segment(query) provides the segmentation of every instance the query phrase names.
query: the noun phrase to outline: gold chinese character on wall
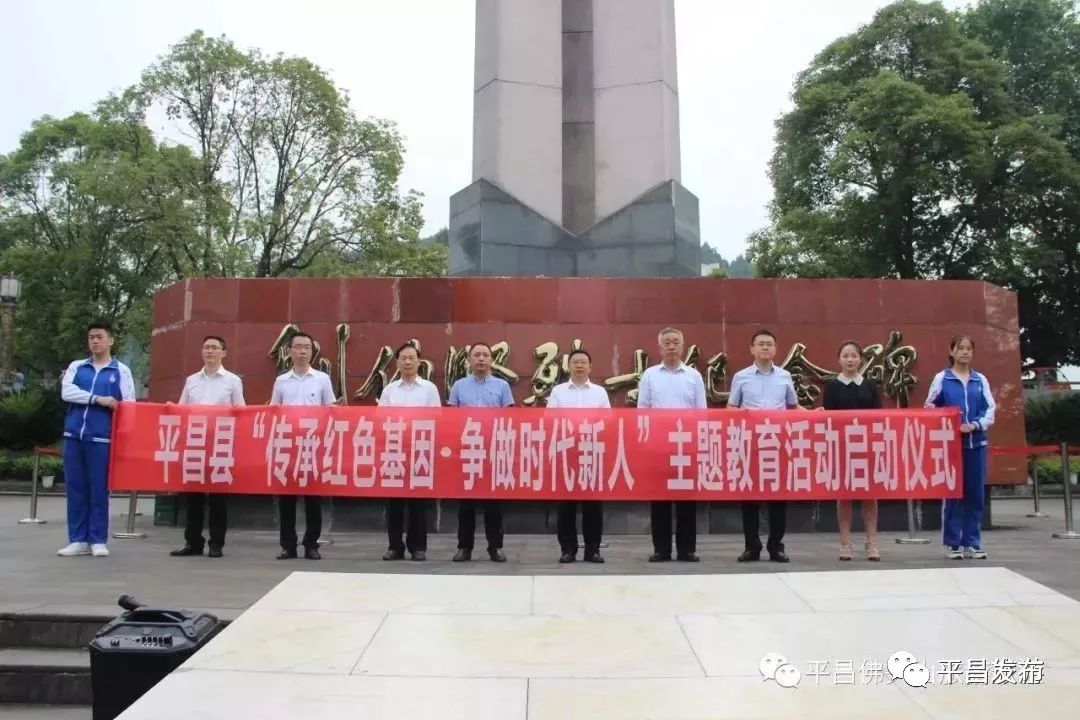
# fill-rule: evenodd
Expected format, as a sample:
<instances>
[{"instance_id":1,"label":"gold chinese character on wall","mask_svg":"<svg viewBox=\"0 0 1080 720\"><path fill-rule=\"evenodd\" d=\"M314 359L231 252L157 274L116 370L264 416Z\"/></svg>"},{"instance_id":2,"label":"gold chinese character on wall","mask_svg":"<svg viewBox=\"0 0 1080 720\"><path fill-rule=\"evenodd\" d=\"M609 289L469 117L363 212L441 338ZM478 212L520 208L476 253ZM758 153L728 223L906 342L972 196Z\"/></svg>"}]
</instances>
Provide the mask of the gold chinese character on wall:
<instances>
[{"instance_id":1,"label":"gold chinese character on wall","mask_svg":"<svg viewBox=\"0 0 1080 720\"><path fill-rule=\"evenodd\" d=\"M524 399L523 406L532 407L546 401L552 390L558 383L565 382L569 377L569 355L575 351L583 349L583 342L579 339L573 339L569 352L560 354L558 344L553 341L545 342L533 349L533 353L538 365L532 377L530 385L533 393Z\"/></svg>"},{"instance_id":2,"label":"gold chinese character on wall","mask_svg":"<svg viewBox=\"0 0 1080 720\"><path fill-rule=\"evenodd\" d=\"M898 407L908 407L910 391L918 380L909 370L917 359L917 350L911 346L901 346L902 336L899 331L892 330L886 345L878 343L863 348L863 362L860 371L866 378L878 384L885 396L893 399ZM820 396L822 385L839 374L835 371L828 370L813 363L806 356L806 346L796 342L781 365L791 373L800 407L812 408Z\"/></svg>"},{"instance_id":3,"label":"gold chinese character on wall","mask_svg":"<svg viewBox=\"0 0 1080 720\"><path fill-rule=\"evenodd\" d=\"M884 395L890 398L900 407L907 407L911 391L918 381L911 371L919 355L914 347L902 344L902 334L894 329L885 344L875 343L864 348L861 374L880 385ZM562 352L555 341L544 342L532 349L536 368L530 379L530 393L523 401L524 406L535 406L545 403L553 387L569 378L569 354L584 347L582 339L573 339L568 352ZM794 343L780 365L791 373L799 405L809 408L817 404L824 383L837 376L837 372L818 365L808 358L806 344ZM395 367L391 372L394 350L389 344L379 348L375 360L361 386L353 395L354 399L377 398L385 387L400 376ZM647 351L639 348L633 351L633 367L630 372L608 378L602 384L609 393L626 391L625 405L637 406L639 381L649 362ZM713 406L726 406L729 393L723 389L727 382L727 355L720 351L707 360L704 376L708 401ZM447 396L456 381L469 373L468 354L471 346L449 346L444 365L444 383ZM290 339L301 330L297 324L284 325L267 354L275 363L278 374L287 372L292 366L288 350ZM346 352L351 333L347 323L336 325L337 359L336 391L340 397L347 397L347 375ZM492 344L492 374L515 384L520 378L509 366L511 350L509 343L505 340ZM320 343L314 341L312 366L333 376L333 363L323 355ZM690 345L684 358L685 364L696 368L702 352L698 345ZM421 377L431 381L435 368L431 360L421 359L418 371ZM421 353L420 341L413 339L409 341Z\"/></svg>"}]
</instances>

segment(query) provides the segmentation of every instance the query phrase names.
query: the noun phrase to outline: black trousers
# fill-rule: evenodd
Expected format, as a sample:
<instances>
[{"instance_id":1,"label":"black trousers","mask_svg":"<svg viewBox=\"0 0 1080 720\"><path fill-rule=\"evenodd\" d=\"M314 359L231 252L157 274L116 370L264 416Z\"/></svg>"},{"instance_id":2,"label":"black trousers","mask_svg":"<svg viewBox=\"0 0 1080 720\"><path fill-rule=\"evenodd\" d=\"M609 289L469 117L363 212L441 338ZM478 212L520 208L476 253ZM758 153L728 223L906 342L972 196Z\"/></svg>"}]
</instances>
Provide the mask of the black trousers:
<instances>
[{"instance_id":1,"label":"black trousers","mask_svg":"<svg viewBox=\"0 0 1080 720\"><path fill-rule=\"evenodd\" d=\"M184 537L187 545L195 549L201 550L206 543L203 536L204 514L204 506L209 503L209 545L213 548L223 548L227 526L227 493L183 493L187 514L185 532Z\"/></svg>"},{"instance_id":2,"label":"black trousers","mask_svg":"<svg viewBox=\"0 0 1080 720\"><path fill-rule=\"evenodd\" d=\"M766 503L768 515L769 533L766 547L770 553L784 550L783 540L786 527L786 501L771 501ZM759 501L747 501L742 504L743 525L745 541L745 549L757 552L761 552L762 546L759 534Z\"/></svg>"},{"instance_id":3,"label":"black trousers","mask_svg":"<svg viewBox=\"0 0 1080 720\"><path fill-rule=\"evenodd\" d=\"M390 550L414 552L427 550L427 534L426 519L427 499L413 499L393 498L388 500L387 507L387 528ZM408 508L408 525L405 531L405 514ZM404 544L402 540L402 532L406 533Z\"/></svg>"},{"instance_id":4,"label":"black trousers","mask_svg":"<svg viewBox=\"0 0 1080 720\"><path fill-rule=\"evenodd\" d=\"M651 521L653 546L656 553L663 555L671 555L672 545L672 506L674 503L676 520L675 543L677 554L682 555L696 552L696 502L692 501L653 501L651 505Z\"/></svg>"},{"instance_id":5,"label":"black trousers","mask_svg":"<svg viewBox=\"0 0 1080 720\"><path fill-rule=\"evenodd\" d=\"M557 513L557 536L562 553L576 554L579 547L577 540L577 524L576 520L578 501L571 500L560 502ZM603 520L603 507L601 501L581 501L582 533L586 553L596 552L601 544Z\"/></svg>"},{"instance_id":6,"label":"black trousers","mask_svg":"<svg viewBox=\"0 0 1080 720\"><path fill-rule=\"evenodd\" d=\"M503 515L500 501L494 500L459 500L458 511L458 549L474 550L474 543L476 520L476 505L483 505L485 532L489 550L501 549L503 545Z\"/></svg>"},{"instance_id":7,"label":"black trousers","mask_svg":"<svg viewBox=\"0 0 1080 720\"><path fill-rule=\"evenodd\" d=\"M296 516L297 495L282 495L278 497L279 517L279 538L281 547L286 550L293 550L297 549ZM305 531L302 543L306 548L318 549L322 523L321 510L321 496L303 496L305 509Z\"/></svg>"}]
</instances>

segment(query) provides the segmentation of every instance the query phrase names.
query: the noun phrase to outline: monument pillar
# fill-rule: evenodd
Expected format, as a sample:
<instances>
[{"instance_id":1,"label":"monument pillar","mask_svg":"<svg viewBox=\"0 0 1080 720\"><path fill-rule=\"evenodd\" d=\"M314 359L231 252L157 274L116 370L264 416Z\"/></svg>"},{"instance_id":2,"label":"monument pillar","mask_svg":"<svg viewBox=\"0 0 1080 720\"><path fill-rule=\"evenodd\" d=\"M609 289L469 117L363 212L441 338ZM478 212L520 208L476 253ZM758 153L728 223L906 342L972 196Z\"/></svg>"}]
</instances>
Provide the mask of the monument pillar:
<instances>
[{"instance_id":1,"label":"monument pillar","mask_svg":"<svg viewBox=\"0 0 1080 720\"><path fill-rule=\"evenodd\" d=\"M700 245L697 198L680 185L678 101L673 0L477 0L474 116L473 183L450 199L450 275L524 276L697 276L700 272Z\"/></svg>"},{"instance_id":2,"label":"monument pillar","mask_svg":"<svg viewBox=\"0 0 1080 720\"><path fill-rule=\"evenodd\" d=\"M561 139L563 70L561 40L562 21L559 3L548 0L476 0L476 17L473 150L473 178L487 180L505 190L526 205L554 221L562 220L561 177Z\"/></svg>"}]
</instances>

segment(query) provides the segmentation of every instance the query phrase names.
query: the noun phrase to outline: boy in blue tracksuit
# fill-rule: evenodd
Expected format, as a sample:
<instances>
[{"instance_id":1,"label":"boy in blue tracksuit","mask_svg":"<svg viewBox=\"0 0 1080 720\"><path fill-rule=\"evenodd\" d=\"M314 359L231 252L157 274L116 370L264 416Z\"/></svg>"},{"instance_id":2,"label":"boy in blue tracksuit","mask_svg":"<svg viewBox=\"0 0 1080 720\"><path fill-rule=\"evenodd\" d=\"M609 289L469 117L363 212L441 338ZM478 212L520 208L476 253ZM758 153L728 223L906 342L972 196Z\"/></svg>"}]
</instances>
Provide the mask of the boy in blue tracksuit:
<instances>
[{"instance_id":1,"label":"boy in blue tracksuit","mask_svg":"<svg viewBox=\"0 0 1080 720\"><path fill-rule=\"evenodd\" d=\"M963 482L963 497L958 499L945 499L943 507L943 544L948 547L947 555L948 559L986 559L987 555L981 546L981 525L984 507L984 490L987 467L987 431L993 423L996 406L986 377L970 368L974 347L974 341L969 336L957 336L952 339L949 347L950 367L938 373L932 380L925 407L955 407L961 410L961 435Z\"/></svg>"},{"instance_id":2,"label":"boy in blue tracksuit","mask_svg":"<svg viewBox=\"0 0 1080 720\"><path fill-rule=\"evenodd\" d=\"M66 490L69 544L57 552L61 556L93 555L99 557L109 556L107 544L109 510L108 469L113 411L119 401L131 401L135 399L133 378L130 369L110 356L114 340L111 326L103 321L88 325L87 335L90 358L72 362L63 376L61 396L68 405L64 425L64 447L63 456Z\"/></svg>"}]
</instances>

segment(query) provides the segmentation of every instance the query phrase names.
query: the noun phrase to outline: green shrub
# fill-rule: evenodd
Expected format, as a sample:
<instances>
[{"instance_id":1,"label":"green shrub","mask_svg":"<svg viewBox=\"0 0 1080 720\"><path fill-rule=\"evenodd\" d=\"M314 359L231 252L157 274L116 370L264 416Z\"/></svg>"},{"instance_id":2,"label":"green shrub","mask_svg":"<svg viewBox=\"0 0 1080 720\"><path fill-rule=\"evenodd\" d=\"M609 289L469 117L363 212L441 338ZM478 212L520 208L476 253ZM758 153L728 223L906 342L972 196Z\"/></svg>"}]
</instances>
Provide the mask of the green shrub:
<instances>
[{"instance_id":1,"label":"green shrub","mask_svg":"<svg viewBox=\"0 0 1080 720\"><path fill-rule=\"evenodd\" d=\"M36 388L10 393L0 398L0 447L16 450L24 450L39 446L48 446L57 442L62 434L62 428L64 405L56 394Z\"/></svg>"},{"instance_id":2,"label":"green shrub","mask_svg":"<svg viewBox=\"0 0 1080 720\"><path fill-rule=\"evenodd\" d=\"M1025 422L1028 443L1033 445L1056 444L1064 441L1074 445L1080 443L1080 392L1060 393L1034 396L1025 401Z\"/></svg>"},{"instance_id":3,"label":"green shrub","mask_svg":"<svg viewBox=\"0 0 1080 720\"><path fill-rule=\"evenodd\" d=\"M6 453L0 455L0 479L17 480L28 480L32 478L33 464L33 453ZM40 460L40 473L42 477L49 475L57 476L62 472L63 466L60 458L48 456L43 456Z\"/></svg>"},{"instance_id":4,"label":"green shrub","mask_svg":"<svg viewBox=\"0 0 1080 720\"><path fill-rule=\"evenodd\" d=\"M1062 465L1060 457L1039 457L1035 463L1038 474L1040 483L1054 483L1058 484L1063 483L1061 469ZM1069 466L1070 473L1080 473L1080 458L1074 456L1070 457Z\"/></svg>"}]
</instances>

